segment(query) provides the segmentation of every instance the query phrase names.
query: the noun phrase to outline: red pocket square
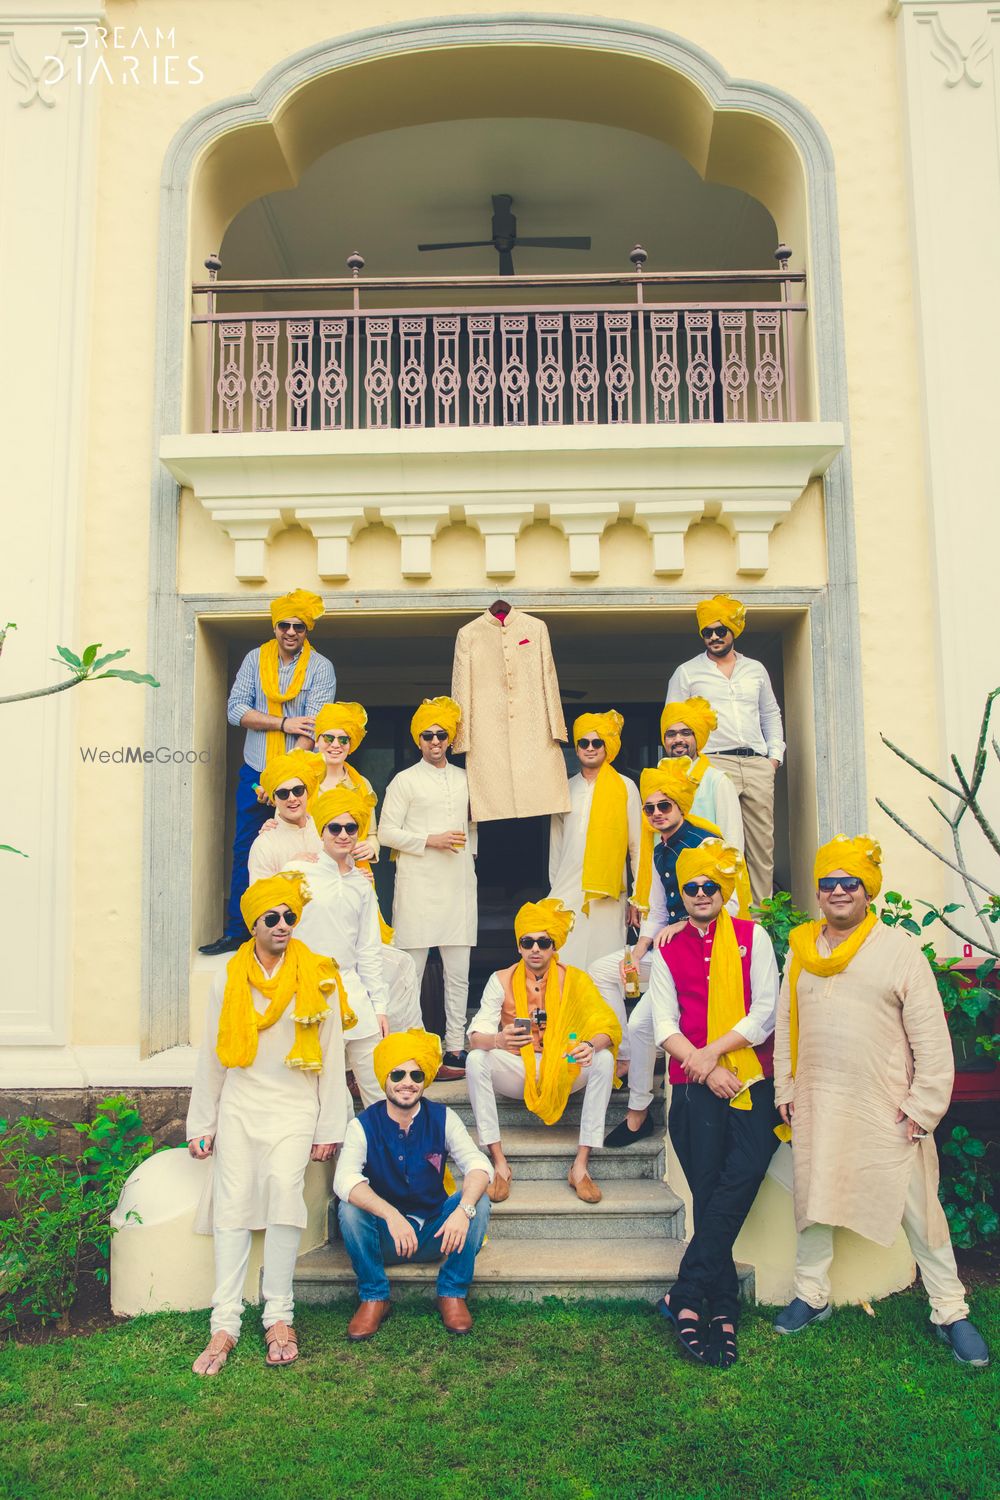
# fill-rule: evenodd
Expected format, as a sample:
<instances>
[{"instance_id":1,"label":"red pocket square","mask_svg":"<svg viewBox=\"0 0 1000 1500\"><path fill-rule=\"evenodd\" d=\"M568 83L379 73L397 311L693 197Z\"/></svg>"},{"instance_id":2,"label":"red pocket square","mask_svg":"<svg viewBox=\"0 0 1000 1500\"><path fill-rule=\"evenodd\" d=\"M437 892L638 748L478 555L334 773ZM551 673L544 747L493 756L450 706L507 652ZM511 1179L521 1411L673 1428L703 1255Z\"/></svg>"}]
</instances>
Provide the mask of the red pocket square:
<instances>
[{"instance_id":1,"label":"red pocket square","mask_svg":"<svg viewBox=\"0 0 1000 1500\"><path fill-rule=\"evenodd\" d=\"M524 638L518 643L519 645L530 644L530 640L528 638Z\"/></svg>"}]
</instances>

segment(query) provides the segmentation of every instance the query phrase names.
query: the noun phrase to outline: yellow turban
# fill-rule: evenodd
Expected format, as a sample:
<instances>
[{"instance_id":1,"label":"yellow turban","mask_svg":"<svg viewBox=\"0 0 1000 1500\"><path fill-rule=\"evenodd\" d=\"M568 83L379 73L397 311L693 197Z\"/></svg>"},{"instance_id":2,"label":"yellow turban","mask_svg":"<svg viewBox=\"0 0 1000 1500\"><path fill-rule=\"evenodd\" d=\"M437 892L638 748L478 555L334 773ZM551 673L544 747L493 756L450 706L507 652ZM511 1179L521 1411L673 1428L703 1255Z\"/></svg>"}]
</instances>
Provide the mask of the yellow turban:
<instances>
[{"instance_id":1,"label":"yellow turban","mask_svg":"<svg viewBox=\"0 0 1000 1500\"><path fill-rule=\"evenodd\" d=\"M585 712L576 718L573 725L573 736L574 742L587 735L594 735L604 740L606 752L606 763L611 763L616 759L621 747L621 735L624 724L624 717L614 709L603 713Z\"/></svg>"},{"instance_id":2,"label":"yellow turban","mask_svg":"<svg viewBox=\"0 0 1000 1500\"><path fill-rule=\"evenodd\" d=\"M325 704L315 718L314 737L318 741L320 734L342 729L350 738L350 752L355 751L365 736L368 717L366 710L359 703L339 701Z\"/></svg>"},{"instance_id":3,"label":"yellow turban","mask_svg":"<svg viewBox=\"0 0 1000 1500\"><path fill-rule=\"evenodd\" d=\"M703 601L696 606L696 614L699 631L717 622L727 627L736 639L745 628L746 610L743 603L728 595L722 594Z\"/></svg>"},{"instance_id":4,"label":"yellow turban","mask_svg":"<svg viewBox=\"0 0 1000 1500\"><path fill-rule=\"evenodd\" d=\"M424 1072L427 1086L433 1081L441 1065L442 1059L442 1046L439 1037L420 1028L413 1028L403 1031L390 1033L375 1047L373 1055L373 1066L380 1087L384 1092L388 1074L403 1063L412 1059Z\"/></svg>"},{"instance_id":5,"label":"yellow turban","mask_svg":"<svg viewBox=\"0 0 1000 1500\"><path fill-rule=\"evenodd\" d=\"M358 823L358 840L364 840L367 836L376 800L374 793L369 793L359 790L351 784L338 786L322 794L310 810L316 827L321 836L326 825L338 815L346 814Z\"/></svg>"},{"instance_id":6,"label":"yellow turban","mask_svg":"<svg viewBox=\"0 0 1000 1500\"><path fill-rule=\"evenodd\" d=\"M296 618L302 620L310 630L325 611L323 600L316 594L302 589L296 589L290 593L274 600L270 607L272 623L276 625L282 619Z\"/></svg>"},{"instance_id":7,"label":"yellow turban","mask_svg":"<svg viewBox=\"0 0 1000 1500\"><path fill-rule=\"evenodd\" d=\"M717 728L717 716L708 701L701 697L693 697L686 700L666 702L660 720L660 740L664 742L667 729L672 725L679 723L686 725L693 733L698 752L702 750L709 736Z\"/></svg>"},{"instance_id":8,"label":"yellow turban","mask_svg":"<svg viewBox=\"0 0 1000 1500\"><path fill-rule=\"evenodd\" d=\"M557 950L563 946L575 923L575 913L564 906L561 900L554 898L546 898L536 903L525 903L516 914L514 925L515 936L518 941L527 933L546 933L553 938Z\"/></svg>"},{"instance_id":9,"label":"yellow turban","mask_svg":"<svg viewBox=\"0 0 1000 1500\"><path fill-rule=\"evenodd\" d=\"M432 699L425 699L412 717L410 729L414 743L419 746L421 732L436 724L449 732L449 740L454 740L461 717L461 708L454 700L446 696L440 696Z\"/></svg>"},{"instance_id":10,"label":"yellow turban","mask_svg":"<svg viewBox=\"0 0 1000 1500\"><path fill-rule=\"evenodd\" d=\"M274 803L276 789L288 780L300 779L306 788L307 799L311 799L322 782L326 771L326 763L321 755L303 749L275 756L267 764L259 779L259 785L270 802Z\"/></svg>"},{"instance_id":11,"label":"yellow turban","mask_svg":"<svg viewBox=\"0 0 1000 1500\"><path fill-rule=\"evenodd\" d=\"M676 877L679 888L692 879L702 876L713 881L720 886L724 903L729 900L735 888L740 855L734 848L726 846L721 840L709 839L698 847L685 849L679 853L676 863Z\"/></svg>"},{"instance_id":12,"label":"yellow turban","mask_svg":"<svg viewBox=\"0 0 1000 1500\"><path fill-rule=\"evenodd\" d=\"M643 804L653 793L661 793L676 804L685 817L691 810L698 786L691 778L691 760L687 757L667 758L658 767L643 769L640 778L640 793Z\"/></svg>"},{"instance_id":13,"label":"yellow turban","mask_svg":"<svg viewBox=\"0 0 1000 1500\"><path fill-rule=\"evenodd\" d=\"M305 876L300 872L289 871L258 880L249 886L240 901L240 909L248 929L252 932L256 920L264 913L281 905L286 905L299 917L309 897L304 887Z\"/></svg>"},{"instance_id":14,"label":"yellow turban","mask_svg":"<svg viewBox=\"0 0 1000 1500\"><path fill-rule=\"evenodd\" d=\"M849 874L860 878L870 899L874 899L878 895L882 884L881 861L882 857L880 845L868 836L849 837L838 835L820 848L815 858L814 873L816 881L836 870L843 870Z\"/></svg>"}]
</instances>

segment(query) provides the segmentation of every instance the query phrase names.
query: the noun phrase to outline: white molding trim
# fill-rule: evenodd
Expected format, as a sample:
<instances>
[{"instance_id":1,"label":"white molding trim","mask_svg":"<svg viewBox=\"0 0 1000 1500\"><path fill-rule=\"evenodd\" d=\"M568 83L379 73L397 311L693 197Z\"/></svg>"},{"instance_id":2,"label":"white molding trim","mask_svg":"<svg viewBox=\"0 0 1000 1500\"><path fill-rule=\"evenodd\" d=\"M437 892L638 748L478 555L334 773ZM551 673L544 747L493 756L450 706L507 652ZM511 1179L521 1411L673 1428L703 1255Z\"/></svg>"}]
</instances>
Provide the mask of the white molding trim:
<instances>
[{"instance_id":1,"label":"white molding trim","mask_svg":"<svg viewBox=\"0 0 1000 1500\"><path fill-rule=\"evenodd\" d=\"M0 1089L22 1092L41 1089L138 1088L191 1087L198 1049L188 1046L177 1046L142 1060L137 1046L29 1046L5 1049L0 1064Z\"/></svg>"}]
</instances>

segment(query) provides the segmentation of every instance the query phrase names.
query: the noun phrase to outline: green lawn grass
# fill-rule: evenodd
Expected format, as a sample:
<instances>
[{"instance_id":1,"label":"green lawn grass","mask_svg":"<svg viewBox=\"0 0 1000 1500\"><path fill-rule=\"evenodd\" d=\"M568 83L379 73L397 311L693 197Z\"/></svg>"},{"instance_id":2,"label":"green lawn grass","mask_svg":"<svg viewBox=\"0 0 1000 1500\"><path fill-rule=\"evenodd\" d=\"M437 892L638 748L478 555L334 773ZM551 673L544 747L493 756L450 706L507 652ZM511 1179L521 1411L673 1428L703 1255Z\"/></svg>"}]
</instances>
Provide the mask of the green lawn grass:
<instances>
[{"instance_id":1,"label":"green lawn grass","mask_svg":"<svg viewBox=\"0 0 1000 1500\"><path fill-rule=\"evenodd\" d=\"M1000 1495L1000 1390L995 1371L962 1369L930 1334L923 1297L910 1293L878 1304L874 1320L858 1308L839 1311L832 1321L792 1339L778 1338L764 1309L748 1311L741 1336L741 1361L724 1374L683 1363L664 1322L640 1304L538 1305L480 1302L472 1338L446 1336L430 1304L400 1307L372 1344L351 1346L342 1337L351 1306L298 1310L303 1357L293 1370L267 1371L256 1311L247 1309L243 1338L219 1378L201 1381L189 1369L206 1338L205 1314L158 1315L85 1337L0 1350L0 1494L14 1498L162 1496L218 1500L450 1497L772 1497L985 1497ZM976 1295L976 1320L1000 1357L1000 1288Z\"/></svg>"}]
</instances>

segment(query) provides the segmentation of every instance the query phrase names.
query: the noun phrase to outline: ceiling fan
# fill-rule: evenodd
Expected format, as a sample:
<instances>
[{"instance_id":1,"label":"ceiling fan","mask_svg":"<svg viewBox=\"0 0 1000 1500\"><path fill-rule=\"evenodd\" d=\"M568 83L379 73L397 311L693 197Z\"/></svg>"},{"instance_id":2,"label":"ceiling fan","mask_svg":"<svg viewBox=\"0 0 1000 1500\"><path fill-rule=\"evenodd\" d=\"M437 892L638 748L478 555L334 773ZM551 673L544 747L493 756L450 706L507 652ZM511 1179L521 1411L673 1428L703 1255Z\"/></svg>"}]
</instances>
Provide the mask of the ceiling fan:
<instances>
[{"instance_id":1,"label":"ceiling fan","mask_svg":"<svg viewBox=\"0 0 1000 1500\"><path fill-rule=\"evenodd\" d=\"M492 238L478 241L450 242L417 245L420 252L493 246L499 254L499 275L514 276L513 250L516 245L538 248L556 248L588 251L591 247L591 238L587 236L559 236L531 237L518 235L516 218L512 211L513 196L506 194L492 195Z\"/></svg>"}]
</instances>

